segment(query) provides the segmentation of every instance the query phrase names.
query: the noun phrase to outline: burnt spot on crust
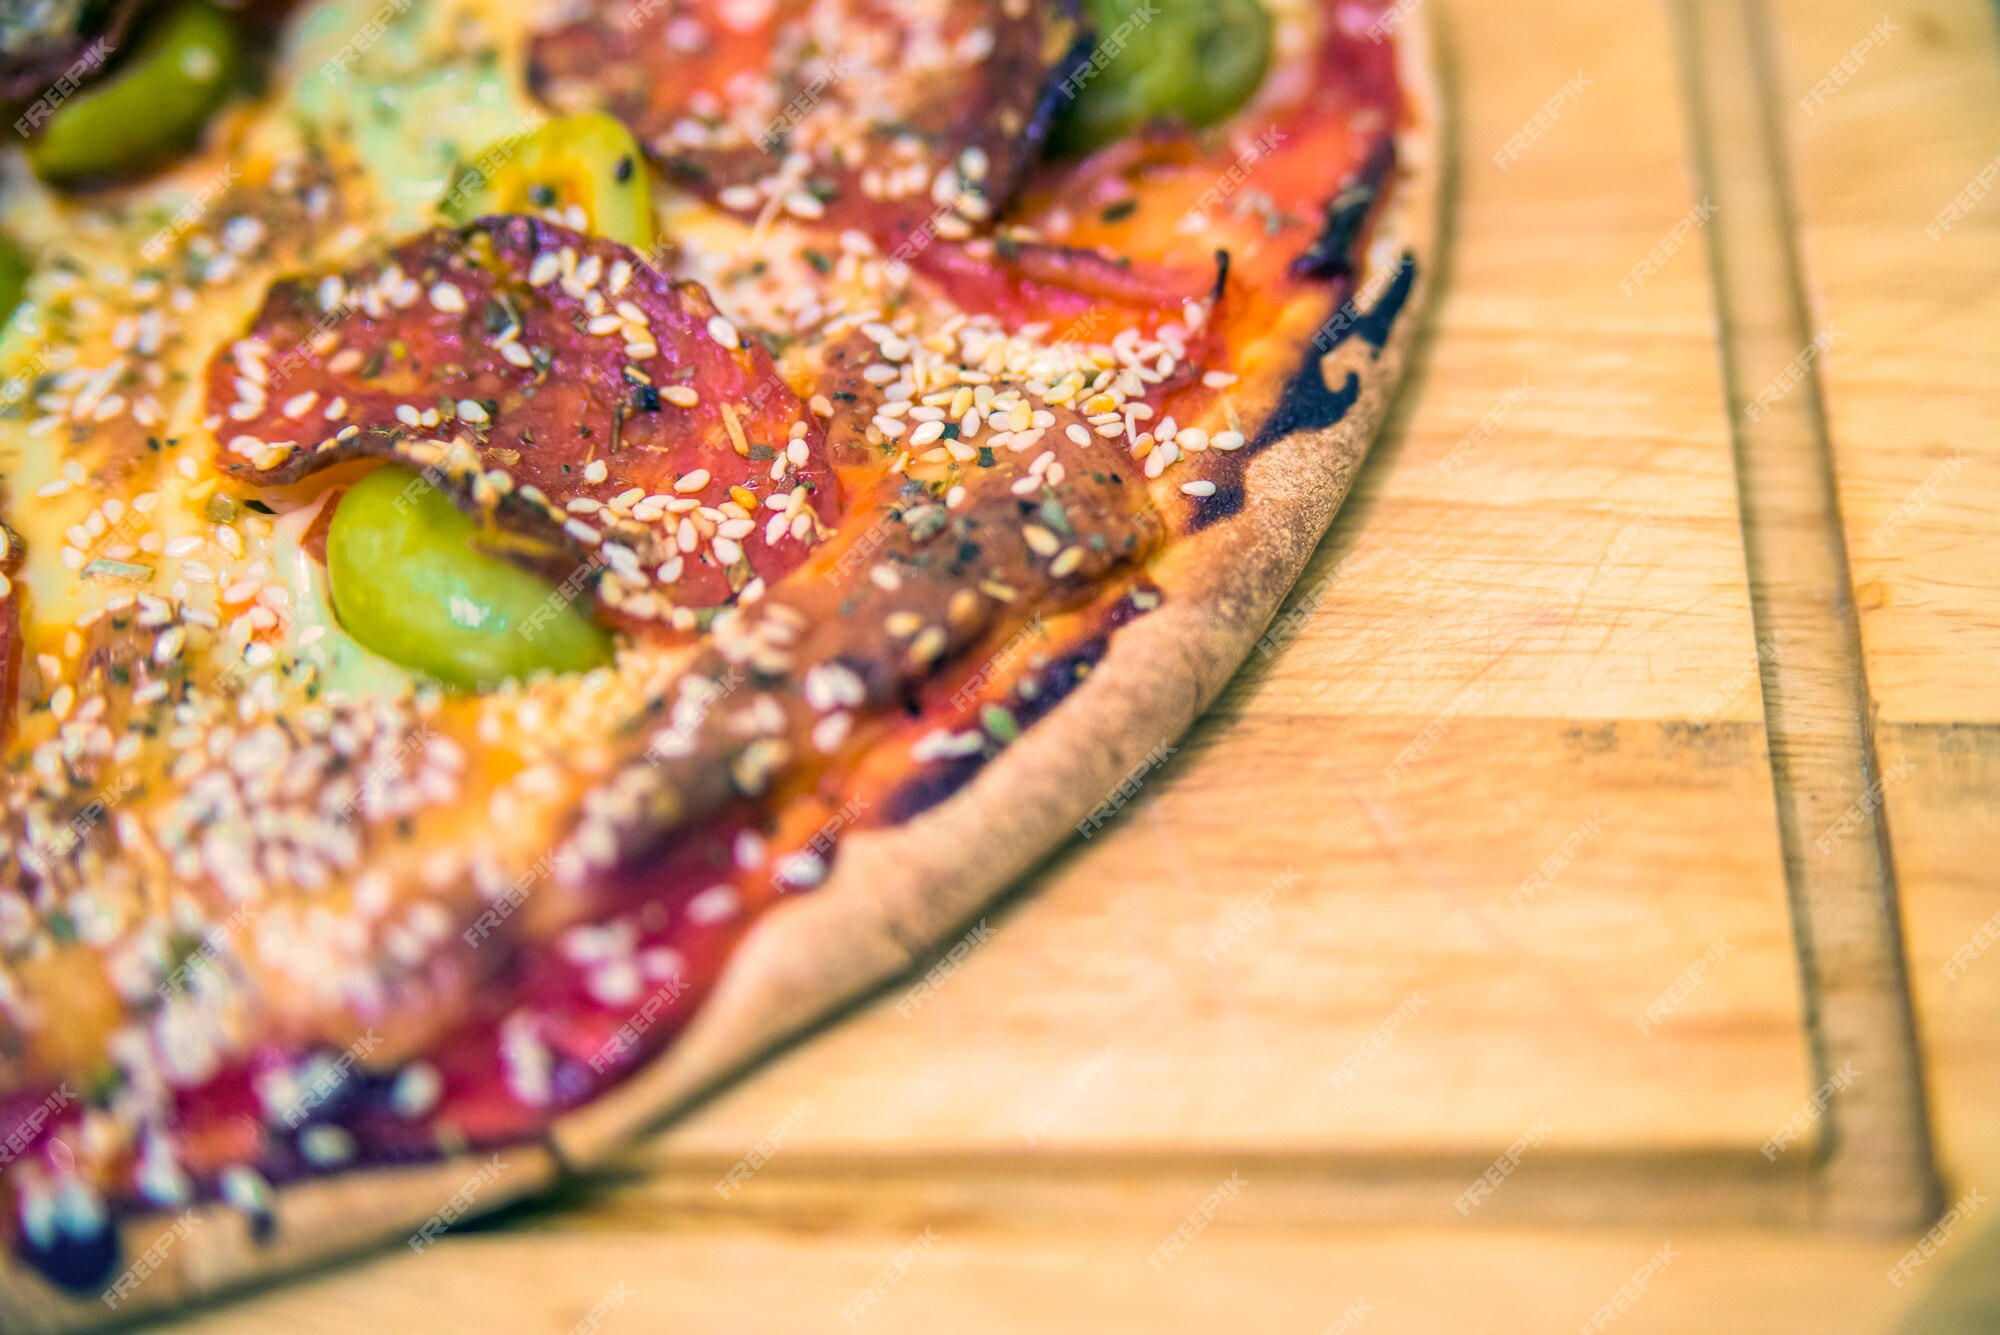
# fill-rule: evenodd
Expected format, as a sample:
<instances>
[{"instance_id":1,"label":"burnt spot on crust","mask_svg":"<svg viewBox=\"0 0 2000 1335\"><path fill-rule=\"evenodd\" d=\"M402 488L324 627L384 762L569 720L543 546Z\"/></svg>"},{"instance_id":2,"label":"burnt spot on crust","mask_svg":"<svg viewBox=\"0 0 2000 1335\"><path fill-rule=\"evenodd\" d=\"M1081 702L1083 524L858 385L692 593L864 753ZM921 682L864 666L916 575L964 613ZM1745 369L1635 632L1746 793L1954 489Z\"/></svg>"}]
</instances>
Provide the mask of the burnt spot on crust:
<instances>
[{"instance_id":1,"label":"burnt spot on crust","mask_svg":"<svg viewBox=\"0 0 2000 1335\"><path fill-rule=\"evenodd\" d=\"M1337 389L1327 385L1322 359L1357 335L1371 349L1371 355L1379 355L1413 289L1417 273L1416 257L1406 253L1384 291L1367 311L1359 309L1360 295L1349 297L1315 335L1304 360L1282 392L1277 405L1250 447L1252 453L1296 431L1324 429L1341 422L1360 397L1360 377L1349 371Z\"/></svg>"},{"instance_id":2,"label":"burnt spot on crust","mask_svg":"<svg viewBox=\"0 0 2000 1335\"><path fill-rule=\"evenodd\" d=\"M1297 431L1323 429L1339 423L1358 400L1361 382L1355 373L1348 372L1338 390L1328 388L1317 356L1311 356L1287 385L1264 430L1250 447L1253 452Z\"/></svg>"},{"instance_id":3,"label":"burnt spot on crust","mask_svg":"<svg viewBox=\"0 0 2000 1335\"><path fill-rule=\"evenodd\" d=\"M1024 674L1007 694L1004 710L1011 728L1023 731L1045 716L1072 693L1101 660L1110 643L1108 630L1092 635ZM989 741L978 749L940 756L918 767L879 801L870 824L891 825L907 822L951 797L973 779L1004 746L1004 741Z\"/></svg>"},{"instance_id":4,"label":"burnt spot on crust","mask_svg":"<svg viewBox=\"0 0 2000 1335\"><path fill-rule=\"evenodd\" d=\"M1379 139L1358 172L1326 207L1321 232L1293 262L1290 271L1297 277L1312 279L1352 278L1364 233L1375 205L1395 166L1394 138L1386 134Z\"/></svg>"},{"instance_id":5,"label":"burnt spot on crust","mask_svg":"<svg viewBox=\"0 0 2000 1335\"><path fill-rule=\"evenodd\" d=\"M101 1213L93 1220L65 1220L47 1230L46 1236L38 1238L23 1230L15 1240L14 1255L46 1278L53 1285L79 1295L101 1288L116 1272L121 1256L121 1243L115 1220Z\"/></svg>"},{"instance_id":6,"label":"burnt spot on crust","mask_svg":"<svg viewBox=\"0 0 2000 1335\"><path fill-rule=\"evenodd\" d=\"M1237 514L1242 510L1246 497L1245 488L1239 476L1225 481L1218 481L1213 493L1192 499L1188 528L1190 532L1199 532L1212 525Z\"/></svg>"}]
</instances>

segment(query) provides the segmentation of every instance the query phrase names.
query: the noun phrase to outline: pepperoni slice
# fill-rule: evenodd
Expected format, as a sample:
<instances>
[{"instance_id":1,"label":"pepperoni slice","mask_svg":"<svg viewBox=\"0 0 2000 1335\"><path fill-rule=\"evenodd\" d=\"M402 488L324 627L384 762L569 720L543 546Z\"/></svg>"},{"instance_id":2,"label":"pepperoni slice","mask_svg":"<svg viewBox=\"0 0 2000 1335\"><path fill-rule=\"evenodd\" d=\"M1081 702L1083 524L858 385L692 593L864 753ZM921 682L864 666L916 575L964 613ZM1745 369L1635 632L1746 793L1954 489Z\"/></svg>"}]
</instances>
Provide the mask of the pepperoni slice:
<instances>
[{"instance_id":1,"label":"pepperoni slice","mask_svg":"<svg viewBox=\"0 0 2000 1335\"><path fill-rule=\"evenodd\" d=\"M1124 259L1096 249L980 238L965 243L941 242L923 247L909 260L910 268L936 285L950 300L969 312L991 313L1012 326L1041 321L1054 322L1059 338L1073 341L1103 340L1125 327L1151 329L1164 320L1183 320L1187 304L1217 295L1223 281L1217 270Z\"/></svg>"},{"instance_id":2,"label":"pepperoni slice","mask_svg":"<svg viewBox=\"0 0 2000 1335\"><path fill-rule=\"evenodd\" d=\"M673 282L618 243L526 217L497 217L421 235L352 270L274 283L247 336L217 353L207 383L223 469L260 485L286 483L356 454L395 457L423 469L465 508L504 532L503 550L561 580L585 566L603 605L632 619L680 618L727 601L753 578L773 579L798 564L834 514L835 490L818 423L778 374L765 348L724 320L699 284Z\"/></svg>"},{"instance_id":3,"label":"pepperoni slice","mask_svg":"<svg viewBox=\"0 0 2000 1335\"><path fill-rule=\"evenodd\" d=\"M968 235L992 219L1035 159L1053 118L1060 84L1090 49L1071 0L748 0L719 5L693 0L585 0L582 16L536 36L529 73L536 91L567 108L603 105L625 122L674 177L731 210L750 217L770 210L862 228L891 248L914 234Z\"/></svg>"}]
</instances>

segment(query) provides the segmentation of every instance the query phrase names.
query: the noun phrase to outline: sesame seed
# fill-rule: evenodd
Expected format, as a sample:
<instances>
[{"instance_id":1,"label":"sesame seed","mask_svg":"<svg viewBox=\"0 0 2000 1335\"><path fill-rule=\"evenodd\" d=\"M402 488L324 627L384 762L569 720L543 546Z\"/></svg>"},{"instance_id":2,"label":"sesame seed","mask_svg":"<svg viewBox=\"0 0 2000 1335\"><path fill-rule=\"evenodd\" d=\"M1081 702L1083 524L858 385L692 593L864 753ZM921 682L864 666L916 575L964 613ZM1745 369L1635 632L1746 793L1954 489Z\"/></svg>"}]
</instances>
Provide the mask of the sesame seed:
<instances>
[{"instance_id":1,"label":"sesame seed","mask_svg":"<svg viewBox=\"0 0 2000 1335\"><path fill-rule=\"evenodd\" d=\"M911 661L920 666L929 664L941 656L948 645L947 631L941 626L929 626L916 636L910 646L908 655Z\"/></svg>"},{"instance_id":2,"label":"sesame seed","mask_svg":"<svg viewBox=\"0 0 2000 1335\"><path fill-rule=\"evenodd\" d=\"M722 402L721 407L725 428L731 439L732 447L738 455L747 457L749 453L749 443L739 420L737 411L734 405L728 402Z\"/></svg>"},{"instance_id":3,"label":"sesame seed","mask_svg":"<svg viewBox=\"0 0 2000 1335\"><path fill-rule=\"evenodd\" d=\"M815 748L823 754L831 753L839 748L851 731L853 716L843 711L826 715L816 724L811 735Z\"/></svg>"},{"instance_id":4,"label":"sesame seed","mask_svg":"<svg viewBox=\"0 0 2000 1335\"><path fill-rule=\"evenodd\" d=\"M718 315L709 318L706 328L709 335L716 343L733 351L741 347L740 335L736 327L724 317Z\"/></svg>"},{"instance_id":5,"label":"sesame seed","mask_svg":"<svg viewBox=\"0 0 2000 1335\"><path fill-rule=\"evenodd\" d=\"M1213 481L1201 480L1182 483L1180 489L1182 493L1191 497L1203 498L1214 496L1217 491L1216 485Z\"/></svg>"}]
</instances>

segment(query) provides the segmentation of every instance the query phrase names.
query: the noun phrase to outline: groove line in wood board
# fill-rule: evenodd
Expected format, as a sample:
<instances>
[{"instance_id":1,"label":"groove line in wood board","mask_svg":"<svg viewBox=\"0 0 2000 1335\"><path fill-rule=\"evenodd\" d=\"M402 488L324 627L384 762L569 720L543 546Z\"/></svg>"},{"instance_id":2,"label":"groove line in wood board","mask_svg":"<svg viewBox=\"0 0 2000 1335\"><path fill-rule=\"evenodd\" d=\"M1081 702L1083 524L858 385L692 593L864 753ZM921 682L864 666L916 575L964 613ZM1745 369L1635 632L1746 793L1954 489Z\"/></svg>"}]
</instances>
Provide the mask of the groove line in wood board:
<instances>
[{"instance_id":1,"label":"groove line in wood board","mask_svg":"<svg viewBox=\"0 0 2000 1335\"><path fill-rule=\"evenodd\" d=\"M520 1204L482 1227L581 1228L664 1233L711 1229L915 1228L940 1219L997 1231L1100 1226L1148 1218L1168 1218L1222 1179L1237 1175L1255 1186L1232 1215L1241 1222L1279 1227L1398 1226L1509 1227L1527 1222L1571 1226L1807 1226L1812 1220L1811 1173L1803 1162L1772 1169L1752 1146L1731 1145L1648 1151L1536 1151L1532 1164L1495 1192L1482 1178L1494 1165L1487 1152L1344 1154L1309 1148L1246 1146L1180 1150L1082 1148L1055 1153L788 1151L725 1197L717 1185L734 1166L717 1155L638 1155L566 1181L550 1199Z\"/></svg>"},{"instance_id":2,"label":"groove line in wood board","mask_svg":"<svg viewBox=\"0 0 2000 1335\"><path fill-rule=\"evenodd\" d=\"M1880 770L1816 362L1840 338L1837 323L1809 328L1785 158L1770 25L1762 0L1673 0L1698 184L1717 211L1705 234L1713 280L1774 787L1817 1087L1801 1110L1803 1138L1815 1141L1817 1217L1832 1227L1868 1232L1920 1229L1942 1206L1916 1044L1891 847L1882 813L1882 787L1895 779Z\"/></svg>"}]
</instances>

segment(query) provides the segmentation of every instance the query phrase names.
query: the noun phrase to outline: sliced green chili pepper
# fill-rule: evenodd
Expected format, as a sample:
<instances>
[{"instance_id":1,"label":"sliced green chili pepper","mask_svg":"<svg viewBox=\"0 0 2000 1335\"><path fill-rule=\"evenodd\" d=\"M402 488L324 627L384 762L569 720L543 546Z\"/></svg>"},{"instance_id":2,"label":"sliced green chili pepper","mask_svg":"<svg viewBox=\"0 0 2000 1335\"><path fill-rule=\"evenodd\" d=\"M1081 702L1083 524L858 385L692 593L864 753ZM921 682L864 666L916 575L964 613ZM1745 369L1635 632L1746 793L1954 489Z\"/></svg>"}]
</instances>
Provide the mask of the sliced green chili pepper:
<instances>
[{"instance_id":1,"label":"sliced green chili pepper","mask_svg":"<svg viewBox=\"0 0 2000 1335\"><path fill-rule=\"evenodd\" d=\"M328 533L327 564L334 608L348 634L377 654L457 688L479 688L539 671L582 671L610 660L611 638L570 598L543 579L475 546L478 525L417 473L392 464L366 476L340 498Z\"/></svg>"},{"instance_id":2,"label":"sliced green chili pepper","mask_svg":"<svg viewBox=\"0 0 2000 1335\"><path fill-rule=\"evenodd\" d=\"M644 251L654 240L651 202L643 155L631 132L617 120L598 112L552 119L519 139L499 141L457 172L441 207L446 216L461 223L492 213L563 214L573 204L585 214L587 230Z\"/></svg>"},{"instance_id":3,"label":"sliced green chili pepper","mask_svg":"<svg viewBox=\"0 0 2000 1335\"><path fill-rule=\"evenodd\" d=\"M1216 123L1244 105L1262 83L1270 57L1272 21L1260 0L1086 0L1098 43L1093 63L1072 80L1080 91L1061 116L1050 142L1058 153L1079 153L1095 149L1160 118L1176 119L1197 128Z\"/></svg>"},{"instance_id":4,"label":"sliced green chili pepper","mask_svg":"<svg viewBox=\"0 0 2000 1335\"><path fill-rule=\"evenodd\" d=\"M26 151L38 175L52 183L68 185L139 173L158 166L197 143L208 120L241 79L243 60L242 42L234 19L202 0L194 0L160 17L146 32L138 49L103 79L85 87L60 106Z\"/></svg>"},{"instance_id":5,"label":"sliced green chili pepper","mask_svg":"<svg viewBox=\"0 0 2000 1335\"><path fill-rule=\"evenodd\" d=\"M11 239L0 234L0 325L4 325L14 312L23 298L27 281L32 272L32 265L28 257Z\"/></svg>"}]
</instances>

